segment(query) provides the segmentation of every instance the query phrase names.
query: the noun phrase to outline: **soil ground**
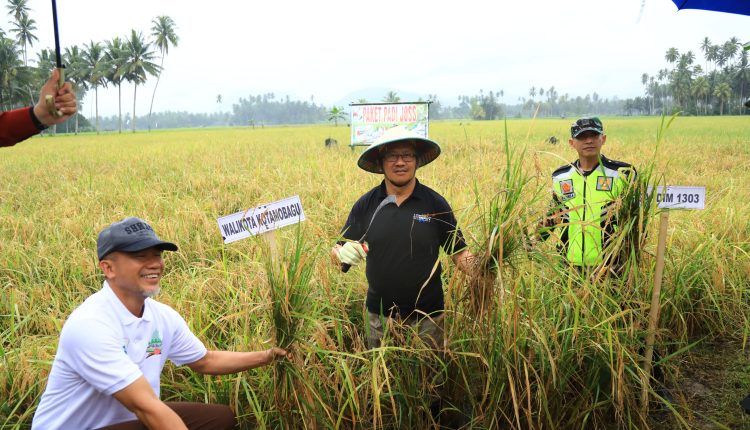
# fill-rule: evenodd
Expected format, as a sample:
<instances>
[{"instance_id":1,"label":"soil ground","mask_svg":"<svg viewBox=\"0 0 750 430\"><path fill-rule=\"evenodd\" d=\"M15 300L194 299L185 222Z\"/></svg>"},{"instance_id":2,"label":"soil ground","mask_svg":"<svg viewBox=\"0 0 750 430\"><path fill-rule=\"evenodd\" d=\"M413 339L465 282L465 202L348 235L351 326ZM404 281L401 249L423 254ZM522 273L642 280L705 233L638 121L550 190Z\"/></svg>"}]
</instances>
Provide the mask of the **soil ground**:
<instances>
[{"instance_id":1,"label":"soil ground","mask_svg":"<svg viewBox=\"0 0 750 430\"><path fill-rule=\"evenodd\" d=\"M673 406L687 425L679 425L679 419L669 412L657 411L653 413L653 429L658 430L669 430L681 428L698 429L750 429L750 415L746 414L740 406L738 402L750 393L750 347L744 350L740 341L722 341L708 342L704 341L688 352L679 357L675 374L667 381L668 390L674 399Z\"/></svg>"}]
</instances>

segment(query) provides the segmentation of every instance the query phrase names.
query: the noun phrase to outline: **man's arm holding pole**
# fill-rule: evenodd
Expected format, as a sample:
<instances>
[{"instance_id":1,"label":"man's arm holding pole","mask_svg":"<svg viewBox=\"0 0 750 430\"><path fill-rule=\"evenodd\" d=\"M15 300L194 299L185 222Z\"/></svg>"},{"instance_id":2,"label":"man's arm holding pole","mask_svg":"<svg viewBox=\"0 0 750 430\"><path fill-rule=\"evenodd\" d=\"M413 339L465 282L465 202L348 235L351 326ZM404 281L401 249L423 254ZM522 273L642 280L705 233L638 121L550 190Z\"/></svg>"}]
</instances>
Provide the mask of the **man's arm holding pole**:
<instances>
[{"instance_id":1,"label":"man's arm holding pole","mask_svg":"<svg viewBox=\"0 0 750 430\"><path fill-rule=\"evenodd\" d=\"M39 100L33 108L33 114L40 123L45 127L47 127L64 122L77 113L77 105L75 93L73 91L71 83L67 82L60 86L58 82L60 77L61 69L54 69L49 79L41 88ZM48 99L52 100L52 110L48 106ZM57 112L61 113L58 116Z\"/></svg>"}]
</instances>

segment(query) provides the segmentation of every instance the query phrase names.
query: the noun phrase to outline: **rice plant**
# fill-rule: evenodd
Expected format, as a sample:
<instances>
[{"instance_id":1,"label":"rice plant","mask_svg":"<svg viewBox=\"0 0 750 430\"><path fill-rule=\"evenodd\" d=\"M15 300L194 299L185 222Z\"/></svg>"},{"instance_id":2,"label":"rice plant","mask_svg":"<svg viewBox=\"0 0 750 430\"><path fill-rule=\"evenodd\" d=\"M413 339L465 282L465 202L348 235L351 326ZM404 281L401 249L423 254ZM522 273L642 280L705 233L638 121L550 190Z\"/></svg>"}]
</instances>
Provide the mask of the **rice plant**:
<instances>
[{"instance_id":1,"label":"rice plant","mask_svg":"<svg viewBox=\"0 0 750 430\"><path fill-rule=\"evenodd\" d=\"M229 403L244 429L309 428L332 429L412 428L432 425L430 390L442 392L441 419L454 428L493 429L566 429L599 428L644 429L655 426L652 417L641 417L638 399L643 375L642 358L655 243L652 203L643 199L644 186L663 183L707 186L707 210L671 213L661 317L656 345L666 374L680 374L684 352L704 340L745 339L749 336L747 279L750 275L750 172L745 168L750 156L742 117L675 119L654 154L653 118L608 118L607 155L633 162L642 180L623 201L609 255L627 263L619 278L606 268L599 277L580 277L563 266L551 240L527 252L523 227L533 226L547 209L548 173L572 154L565 145L549 146L543 140L566 132L569 120L537 119L532 132L526 120L431 124L430 134L445 149L439 160L419 170L419 180L436 187L459 212L459 222L472 249L479 249L491 284L472 309L468 294L475 286L443 255L447 350L437 355L420 343L407 326L388 334L394 341L378 350L365 349L367 282L361 268L342 274L318 248L331 247L353 201L381 179L356 170L356 156L346 147L320 154L320 144L327 136L345 142L347 130L324 127L168 131L155 135L89 135L24 143L4 150L0 162L0 394L0 428L27 429L44 387L62 324L71 311L101 285L94 252L96 231L116 219L136 214L150 221L163 238L176 240L181 251L168 255L160 300L174 307L209 348L262 350L277 342L292 349L294 359L235 375L209 377L168 365L162 376L163 399ZM303 233L288 228L277 232L280 252L274 265L262 240L223 246L215 219L259 201L271 201L298 193L306 211ZM746 424L728 412L718 417L674 388L676 402L666 411L671 428L700 428L703 416L734 429ZM743 390L743 381L731 381Z\"/></svg>"},{"instance_id":2,"label":"rice plant","mask_svg":"<svg viewBox=\"0 0 750 430\"><path fill-rule=\"evenodd\" d=\"M305 382L304 364L302 360L302 349L295 355L295 350L300 342L305 339L304 326L308 319L315 319L315 312L311 300L311 290L315 257L316 252L307 248L301 228L298 223L295 241L288 251L282 245L281 255L273 255L276 251L271 247L267 248L267 254L265 258L266 273L269 291L274 344L286 350L291 354L291 358L274 361L274 394L275 404L281 417L280 425L284 428L298 428L301 420L307 428L317 428L315 420L306 418L313 401L310 391Z\"/></svg>"}]
</instances>

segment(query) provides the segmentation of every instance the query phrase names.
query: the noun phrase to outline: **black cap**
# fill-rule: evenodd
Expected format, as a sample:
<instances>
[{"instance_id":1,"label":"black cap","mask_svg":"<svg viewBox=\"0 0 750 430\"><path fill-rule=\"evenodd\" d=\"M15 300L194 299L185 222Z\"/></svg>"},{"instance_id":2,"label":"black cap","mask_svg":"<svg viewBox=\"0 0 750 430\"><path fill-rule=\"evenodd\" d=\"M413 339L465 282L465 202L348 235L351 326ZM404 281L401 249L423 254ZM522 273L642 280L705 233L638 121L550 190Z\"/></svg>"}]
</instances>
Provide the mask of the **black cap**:
<instances>
[{"instance_id":1,"label":"black cap","mask_svg":"<svg viewBox=\"0 0 750 430\"><path fill-rule=\"evenodd\" d=\"M585 117L579 119L571 125L571 137L575 138L582 133L588 131L594 131L599 134L603 134L603 126L601 120L597 117Z\"/></svg>"},{"instance_id":2,"label":"black cap","mask_svg":"<svg viewBox=\"0 0 750 430\"><path fill-rule=\"evenodd\" d=\"M107 255L114 251L135 252L149 248L156 247L162 250L177 251L178 247L172 243L160 240L151 227L144 220L134 217L129 217L117 222L113 223L100 232L97 239L97 251L99 260L101 260Z\"/></svg>"}]
</instances>

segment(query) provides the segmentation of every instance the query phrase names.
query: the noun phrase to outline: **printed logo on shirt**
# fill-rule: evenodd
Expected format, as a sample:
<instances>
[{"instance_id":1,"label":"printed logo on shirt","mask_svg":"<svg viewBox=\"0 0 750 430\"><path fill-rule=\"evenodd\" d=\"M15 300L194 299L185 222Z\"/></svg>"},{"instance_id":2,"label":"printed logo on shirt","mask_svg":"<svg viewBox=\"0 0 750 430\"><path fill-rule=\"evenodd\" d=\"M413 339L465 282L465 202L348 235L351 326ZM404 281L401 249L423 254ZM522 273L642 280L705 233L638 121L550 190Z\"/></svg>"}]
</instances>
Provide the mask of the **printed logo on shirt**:
<instances>
[{"instance_id":1,"label":"printed logo on shirt","mask_svg":"<svg viewBox=\"0 0 750 430\"><path fill-rule=\"evenodd\" d=\"M162 340L159 334L158 330L154 330L146 350L146 359L154 355L161 355Z\"/></svg>"},{"instance_id":2,"label":"printed logo on shirt","mask_svg":"<svg viewBox=\"0 0 750 430\"><path fill-rule=\"evenodd\" d=\"M560 188L562 195L563 199L566 200L574 198L575 196L572 179L560 181Z\"/></svg>"},{"instance_id":3,"label":"printed logo on shirt","mask_svg":"<svg viewBox=\"0 0 750 430\"><path fill-rule=\"evenodd\" d=\"M427 215L416 214L415 213L413 218L416 222L421 223L426 223L430 222L431 218L431 217Z\"/></svg>"},{"instance_id":4,"label":"printed logo on shirt","mask_svg":"<svg viewBox=\"0 0 750 430\"><path fill-rule=\"evenodd\" d=\"M596 190L601 191L612 191L613 179L613 177L606 176L602 176L597 178L597 181Z\"/></svg>"},{"instance_id":5,"label":"printed logo on shirt","mask_svg":"<svg viewBox=\"0 0 750 430\"><path fill-rule=\"evenodd\" d=\"M124 337L122 347L125 354L127 355L128 351L127 352L127 347L129 343L129 339L125 338Z\"/></svg>"}]
</instances>

